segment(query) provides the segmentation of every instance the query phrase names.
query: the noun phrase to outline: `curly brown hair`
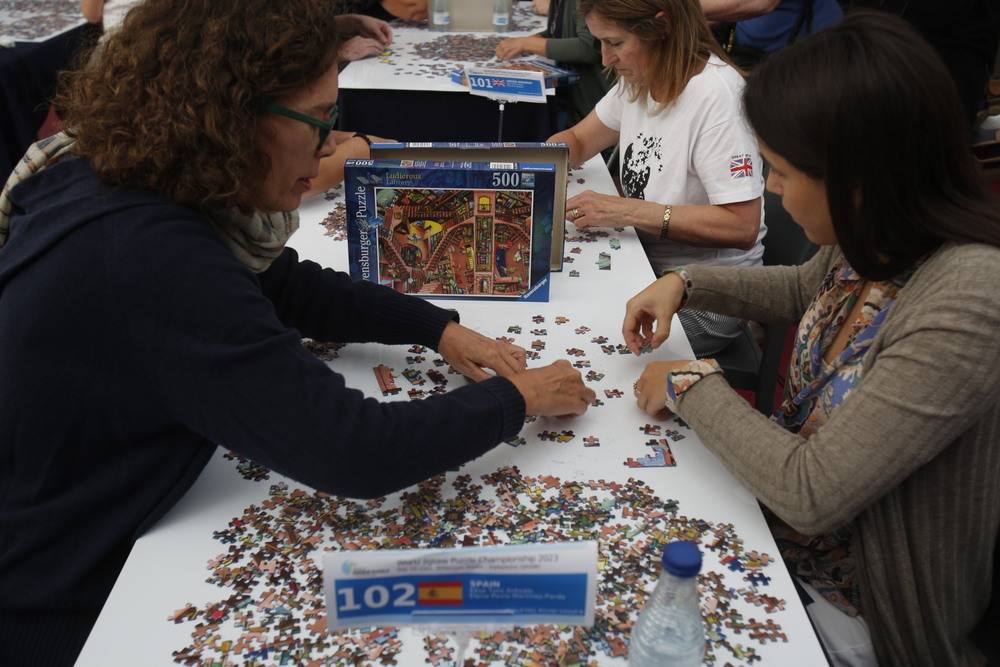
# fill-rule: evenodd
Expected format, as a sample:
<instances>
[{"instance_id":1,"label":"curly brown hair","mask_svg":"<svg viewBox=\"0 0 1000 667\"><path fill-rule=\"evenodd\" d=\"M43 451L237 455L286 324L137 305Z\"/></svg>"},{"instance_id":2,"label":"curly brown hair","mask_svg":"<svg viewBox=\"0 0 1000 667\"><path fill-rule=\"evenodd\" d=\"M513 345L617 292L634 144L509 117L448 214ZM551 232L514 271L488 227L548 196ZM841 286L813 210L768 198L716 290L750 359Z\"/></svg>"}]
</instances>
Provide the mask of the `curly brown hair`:
<instances>
[{"instance_id":1,"label":"curly brown hair","mask_svg":"<svg viewBox=\"0 0 1000 667\"><path fill-rule=\"evenodd\" d=\"M282 98L314 82L336 64L340 45L335 4L326 0L145 0L130 11L120 29L107 37L85 64L65 76L56 103L61 110L64 130L76 140L73 154L90 160L103 183L113 186L127 185L162 193L172 202L201 209L217 206L253 208L253 193L269 169L269 158L255 150L256 121L265 102Z\"/></svg>"}]
</instances>

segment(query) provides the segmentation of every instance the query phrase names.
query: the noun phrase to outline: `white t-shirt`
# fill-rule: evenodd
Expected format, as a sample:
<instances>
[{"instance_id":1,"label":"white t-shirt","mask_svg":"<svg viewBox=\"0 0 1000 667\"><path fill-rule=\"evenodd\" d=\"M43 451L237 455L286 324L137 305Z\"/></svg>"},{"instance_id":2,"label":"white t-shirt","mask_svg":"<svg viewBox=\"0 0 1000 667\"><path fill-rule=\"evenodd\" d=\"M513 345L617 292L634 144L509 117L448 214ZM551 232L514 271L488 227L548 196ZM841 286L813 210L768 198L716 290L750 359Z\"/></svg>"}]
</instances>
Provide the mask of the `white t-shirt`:
<instances>
[{"instance_id":1,"label":"white t-shirt","mask_svg":"<svg viewBox=\"0 0 1000 667\"><path fill-rule=\"evenodd\" d=\"M621 184L626 196L675 206L735 203L755 199L763 194L762 162L756 138L742 114L741 99L744 81L737 71L712 54L702 72L691 79L680 96L659 115L649 115L656 105L653 99L630 103L620 80L596 106L597 116L604 125L620 133L619 150ZM755 246L750 250L696 247L669 241L660 242L656 236L637 230L652 266L658 272L685 264L727 266L760 264L763 251L761 241L766 231L762 207L760 229Z\"/></svg>"}]
</instances>

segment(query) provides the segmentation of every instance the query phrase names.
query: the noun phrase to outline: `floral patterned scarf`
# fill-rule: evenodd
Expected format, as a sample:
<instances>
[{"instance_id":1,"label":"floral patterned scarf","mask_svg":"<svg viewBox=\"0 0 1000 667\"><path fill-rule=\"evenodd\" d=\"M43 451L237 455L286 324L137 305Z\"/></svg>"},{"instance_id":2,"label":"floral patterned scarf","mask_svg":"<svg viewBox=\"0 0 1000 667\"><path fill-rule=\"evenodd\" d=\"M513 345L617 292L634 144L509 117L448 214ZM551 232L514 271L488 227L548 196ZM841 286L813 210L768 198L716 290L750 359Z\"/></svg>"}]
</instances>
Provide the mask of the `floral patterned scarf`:
<instances>
[{"instance_id":1,"label":"floral patterned scarf","mask_svg":"<svg viewBox=\"0 0 1000 667\"><path fill-rule=\"evenodd\" d=\"M842 258L837 261L820 287L812 304L803 316L797 331L782 403L776 417L777 422L789 430L809 436L816 432L856 386L862 373L862 361L899 292L922 262L917 263L901 276L885 281L872 282L870 291L862 307L859 320L852 323L845 322L868 283ZM824 359L824 354L841 328L846 325L855 328L844 349L829 365Z\"/></svg>"},{"instance_id":2,"label":"floral patterned scarf","mask_svg":"<svg viewBox=\"0 0 1000 667\"><path fill-rule=\"evenodd\" d=\"M835 264L820 287L812 304L803 317L797 331L782 403L775 416L776 422L791 431L809 437L821 427L857 386L863 372L863 360L900 291L922 262L918 262L903 275L889 280L870 283L870 289L856 322L846 321L868 283L842 257ZM808 536L799 533L779 520L771 522L771 528L785 561L795 574L808 581L829 601L847 614L854 616L859 613L860 601L849 552L851 532L847 527L824 535ZM824 355L843 326L851 326L853 330L843 351L830 363L825 362Z\"/></svg>"}]
</instances>

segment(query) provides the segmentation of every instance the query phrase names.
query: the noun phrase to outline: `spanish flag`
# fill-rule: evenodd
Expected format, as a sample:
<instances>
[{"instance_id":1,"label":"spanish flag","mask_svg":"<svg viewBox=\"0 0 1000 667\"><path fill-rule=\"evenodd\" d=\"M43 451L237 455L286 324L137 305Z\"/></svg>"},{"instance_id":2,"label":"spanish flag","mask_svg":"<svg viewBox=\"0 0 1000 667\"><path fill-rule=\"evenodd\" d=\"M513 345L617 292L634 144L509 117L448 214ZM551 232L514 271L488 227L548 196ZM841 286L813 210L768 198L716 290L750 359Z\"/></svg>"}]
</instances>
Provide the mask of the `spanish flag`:
<instances>
[{"instance_id":1,"label":"spanish flag","mask_svg":"<svg viewBox=\"0 0 1000 667\"><path fill-rule=\"evenodd\" d=\"M463 590L461 581L429 581L418 583L418 604L422 606L460 606L463 601Z\"/></svg>"}]
</instances>

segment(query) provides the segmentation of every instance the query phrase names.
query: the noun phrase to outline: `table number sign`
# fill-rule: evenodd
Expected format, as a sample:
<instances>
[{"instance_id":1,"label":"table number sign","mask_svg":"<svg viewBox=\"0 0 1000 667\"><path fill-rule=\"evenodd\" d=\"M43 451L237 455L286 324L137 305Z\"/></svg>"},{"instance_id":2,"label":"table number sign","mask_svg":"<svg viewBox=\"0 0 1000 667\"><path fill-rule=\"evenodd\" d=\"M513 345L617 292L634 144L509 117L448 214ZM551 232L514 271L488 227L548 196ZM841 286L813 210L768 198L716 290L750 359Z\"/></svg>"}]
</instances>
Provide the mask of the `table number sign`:
<instances>
[{"instance_id":1,"label":"table number sign","mask_svg":"<svg viewBox=\"0 0 1000 667\"><path fill-rule=\"evenodd\" d=\"M546 103L545 75L541 71L518 70L473 66L466 65L465 72L471 94L488 97L503 102L515 102L522 101L538 103Z\"/></svg>"},{"instance_id":2,"label":"table number sign","mask_svg":"<svg viewBox=\"0 0 1000 667\"><path fill-rule=\"evenodd\" d=\"M464 628L488 630L519 625L550 624L588 626L593 624L596 598L597 552L596 541L432 549L337 552L327 554L324 559L324 584L330 630L377 626L414 626L451 630Z\"/></svg>"}]
</instances>

